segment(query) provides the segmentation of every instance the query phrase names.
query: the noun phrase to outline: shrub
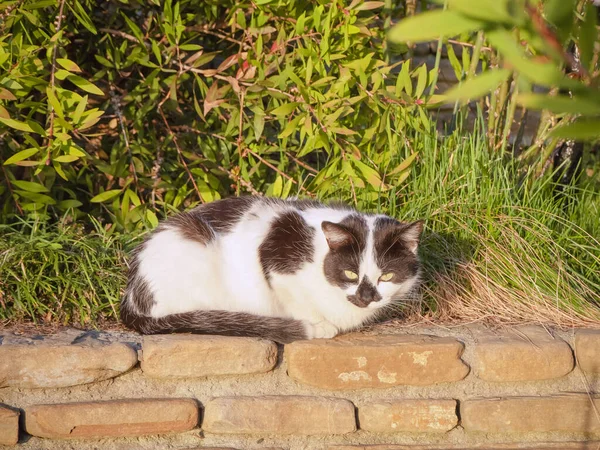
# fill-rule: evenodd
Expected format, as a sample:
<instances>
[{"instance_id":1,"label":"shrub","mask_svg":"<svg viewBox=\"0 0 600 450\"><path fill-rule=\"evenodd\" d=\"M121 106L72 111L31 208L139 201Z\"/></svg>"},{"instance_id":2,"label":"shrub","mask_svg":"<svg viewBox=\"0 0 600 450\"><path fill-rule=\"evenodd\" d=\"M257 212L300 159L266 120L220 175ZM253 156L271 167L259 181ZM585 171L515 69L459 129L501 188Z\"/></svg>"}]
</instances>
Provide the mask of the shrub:
<instances>
[{"instance_id":1,"label":"shrub","mask_svg":"<svg viewBox=\"0 0 600 450\"><path fill-rule=\"evenodd\" d=\"M422 105L428 86L435 80L424 66L411 70L410 63L388 64L383 23L394 11L383 10L383 2L315 2L286 0L245 3L188 0L144 3L108 1L99 3L86 0L20 0L4 6L0 55L0 68L5 73L0 81L0 156L4 161L0 197L3 221L22 213L41 218L68 216L76 219L89 214L122 230L157 225L156 210L165 212L241 192L287 195L334 196L356 201L357 189L365 203L375 205L380 194L404 182L420 149L420 141L411 139L417 133L431 133L431 122Z\"/></svg>"}]
</instances>

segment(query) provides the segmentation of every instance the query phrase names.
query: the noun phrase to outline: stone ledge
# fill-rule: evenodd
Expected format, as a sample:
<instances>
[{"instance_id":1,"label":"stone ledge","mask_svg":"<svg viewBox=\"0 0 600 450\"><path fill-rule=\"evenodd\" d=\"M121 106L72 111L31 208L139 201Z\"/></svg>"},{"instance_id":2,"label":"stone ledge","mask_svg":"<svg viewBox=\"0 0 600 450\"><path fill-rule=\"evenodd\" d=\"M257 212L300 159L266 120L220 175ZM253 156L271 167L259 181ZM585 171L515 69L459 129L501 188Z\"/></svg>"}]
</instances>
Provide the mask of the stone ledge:
<instances>
[{"instance_id":1,"label":"stone ledge","mask_svg":"<svg viewBox=\"0 0 600 450\"><path fill-rule=\"evenodd\" d=\"M285 347L284 355L287 359L289 376L301 383L332 390L375 388L382 388L400 385L408 385L421 386L461 380L469 373L469 367L460 359L464 345L455 339L408 335L393 335L370 337L350 335L331 340L297 341Z\"/></svg>"},{"instance_id":2,"label":"stone ledge","mask_svg":"<svg viewBox=\"0 0 600 450\"><path fill-rule=\"evenodd\" d=\"M239 337L187 335L159 335L144 337L143 344L141 367L145 375L157 378L180 378L248 374L268 372L275 367L277 360L277 347L275 343L262 339Z\"/></svg>"},{"instance_id":3,"label":"stone ledge","mask_svg":"<svg viewBox=\"0 0 600 450\"><path fill-rule=\"evenodd\" d=\"M373 445L338 445L328 446L326 450L598 450L600 445L600 441L596 442L571 442L549 443L506 444L500 444L464 445L429 445L425 446L419 445L383 445L379 444Z\"/></svg>"},{"instance_id":4,"label":"stone ledge","mask_svg":"<svg viewBox=\"0 0 600 450\"><path fill-rule=\"evenodd\" d=\"M134 349L123 343L111 343L113 344L92 346L84 345L0 345L0 387L35 388L52 388L65 387L101 381L115 377L133 368L137 363L137 353Z\"/></svg>"},{"instance_id":5,"label":"stone ledge","mask_svg":"<svg viewBox=\"0 0 600 450\"><path fill-rule=\"evenodd\" d=\"M574 394L548 397L520 397L497 399L468 400L461 402L460 409L461 423L466 432L501 433L550 432L570 432L590 434L600 434L600 417L596 414L600 407L600 397L592 398L584 394Z\"/></svg>"},{"instance_id":6,"label":"stone ledge","mask_svg":"<svg viewBox=\"0 0 600 450\"><path fill-rule=\"evenodd\" d=\"M575 365L571 348L567 343L560 339L554 338L545 330L535 327L524 327L506 332L499 336L488 333L474 347L474 362L472 367L477 377L486 381L499 382L508 382L542 380L557 378L563 377L572 371Z\"/></svg>"},{"instance_id":7,"label":"stone ledge","mask_svg":"<svg viewBox=\"0 0 600 450\"><path fill-rule=\"evenodd\" d=\"M576 333L575 342L575 354L580 368L585 372L591 374L600 374L600 331L596 330L583 330Z\"/></svg>"},{"instance_id":8,"label":"stone ledge","mask_svg":"<svg viewBox=\"0 0 600 450\"><path fill-rule=\"evenodd\" d=\"M264 397L225 397L212 400L205 405L204 419L202 429L208 433L241 434L317 435L324 434L344 434L356 431L355 410L354 406L349 400L314 397L292 396L266 396Z\"/></svg>"},{"instance_id":9,"label":"stone ledge","mask_svg":"<svg viewBox=\"0 0 600 450\"><path fill-rule=\"evenodd\" d=\"M361 430L373 432L423 432L436 433L449 431L459 423L456 413L457 404L456 400L421 399L417 400L402 400L374 402L365 404L358 407L358 420Z\"/></svg>"},{"instance_id":10,"label":"stone ledge","mask_svg":"<svg viewBox=\"0 0 600 450\"><path fill-rule=\"evenodd\" d=\"M42 405L38 405L25 408L25 430L30 434L38 437L59 439L64 438L95 438L133 436L189 431L198 425L198 403L192 399L132 399L121 400Z\"/></svg>"},{"instance_id":11,"label":"stone ledge","mask_svg":"<svg viewBox=\"0 0 600 450\"><path fill-rule=\"evenodd\" d=\"M0 405L0 445L14 445L18 443L19 427L19 412L13 409Z\"/></svg>"}]
</instances>

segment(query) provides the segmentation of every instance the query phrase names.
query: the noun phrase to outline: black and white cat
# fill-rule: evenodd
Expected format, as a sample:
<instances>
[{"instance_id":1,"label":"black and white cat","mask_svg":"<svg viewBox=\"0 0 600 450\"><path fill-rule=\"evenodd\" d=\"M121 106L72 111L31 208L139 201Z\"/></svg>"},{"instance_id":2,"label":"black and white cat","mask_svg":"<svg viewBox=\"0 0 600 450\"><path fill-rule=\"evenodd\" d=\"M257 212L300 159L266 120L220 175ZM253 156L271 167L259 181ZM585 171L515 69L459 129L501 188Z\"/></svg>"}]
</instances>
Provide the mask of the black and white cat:
<instances>
[{"instance_id":1,"label":"black and white cat","mask_svg":"<svg viewBox=\"0 0 600 450\"><path fill-rule=\"evenodd\" d=\"M323 204L308 200L285 200L255 197L238 197L209 203L167 219L134 252L130 265L128 282L121 306L121 318L126 325L144 334L187 332L265 337L283 343L301 339L330 338L343 331L356 328L373 319L390 304L404 300L418 284L419 268L417 250L423 222L403 224L388 216L363 214L345 206Z\"/></svg>"}]
</instances>

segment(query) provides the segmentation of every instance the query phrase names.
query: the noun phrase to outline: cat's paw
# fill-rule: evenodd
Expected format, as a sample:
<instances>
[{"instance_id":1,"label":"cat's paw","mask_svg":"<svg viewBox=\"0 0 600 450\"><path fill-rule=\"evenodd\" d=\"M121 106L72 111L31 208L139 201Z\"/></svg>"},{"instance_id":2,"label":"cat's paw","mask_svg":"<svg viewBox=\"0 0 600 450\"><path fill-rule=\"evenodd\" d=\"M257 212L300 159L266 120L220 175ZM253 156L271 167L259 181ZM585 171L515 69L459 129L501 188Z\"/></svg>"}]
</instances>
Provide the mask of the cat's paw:
<instances>
[{"instance_id":1,"label":"cat's paw","mask_svg":"<svg viewBox=\"0 0 600 450\"><path fill-rule=\"evenodd\" d=\"M306 322L306 329L307 339L323 339L332 338L338 334L339 332L338 328L334 326L334 325L327 321L324 320L319 322Z\"/></svg>"}]
</instances>

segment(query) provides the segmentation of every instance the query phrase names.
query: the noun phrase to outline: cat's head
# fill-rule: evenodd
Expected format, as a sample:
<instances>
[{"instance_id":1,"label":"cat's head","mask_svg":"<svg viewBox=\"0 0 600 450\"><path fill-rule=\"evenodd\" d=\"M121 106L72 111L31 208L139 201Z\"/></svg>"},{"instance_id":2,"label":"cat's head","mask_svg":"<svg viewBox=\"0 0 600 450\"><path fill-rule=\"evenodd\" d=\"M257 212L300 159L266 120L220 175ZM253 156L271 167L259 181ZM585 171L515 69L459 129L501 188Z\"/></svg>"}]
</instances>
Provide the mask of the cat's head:
<instances>
[{"instance_id":1,"label":"cat's head","mask_svg":"<svg viewBox=\"0 0 600 450\"><path fill-rule=\"evenodd\" d=\"M396 301L402 300L418 283L420 267L417 252L419 241L423 226L423 221L404 224L385 216L371 216L351 215L338 223L324 221L321 226L330 249L325 258L323 268L325 276L329 283L339 287L346 293L348 301L360 308L378 309Z\"/></svg>"}]
</instances>

